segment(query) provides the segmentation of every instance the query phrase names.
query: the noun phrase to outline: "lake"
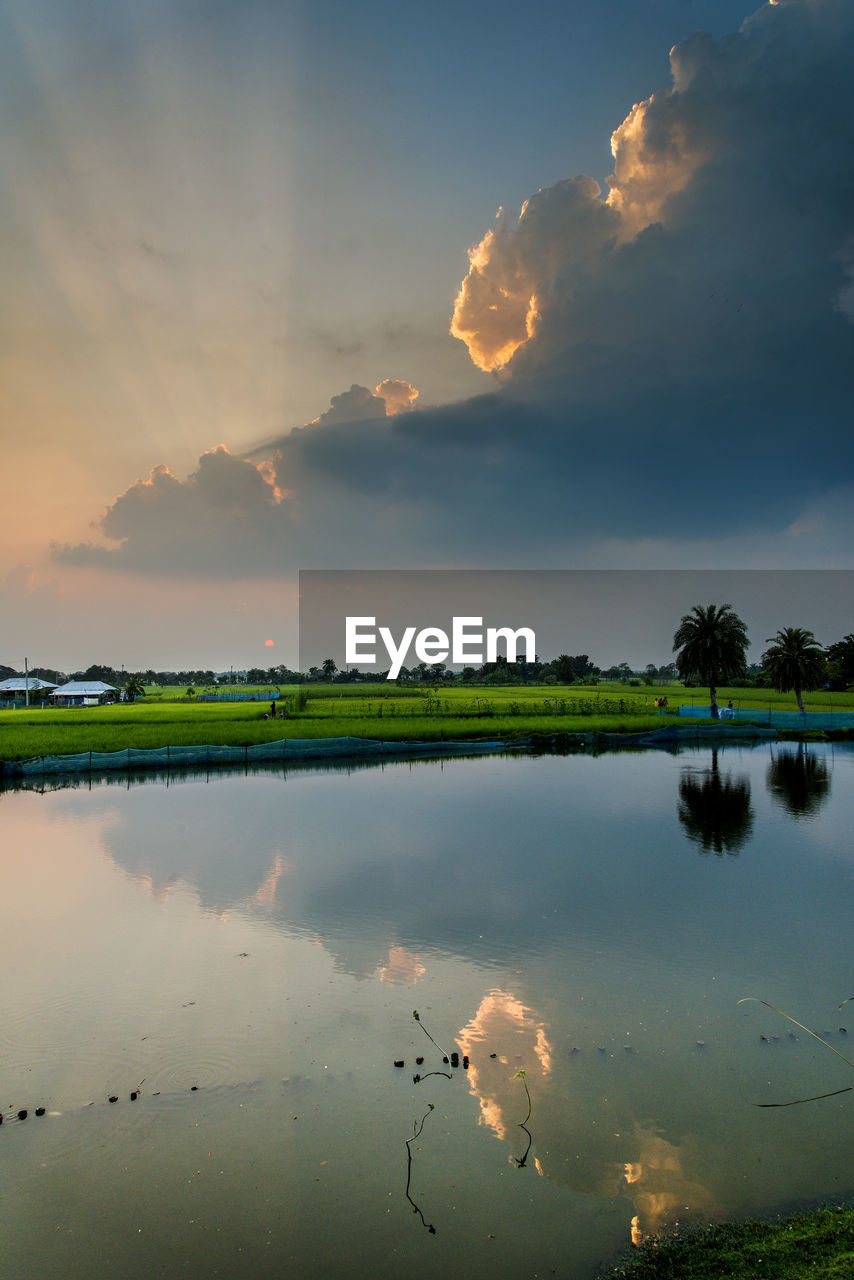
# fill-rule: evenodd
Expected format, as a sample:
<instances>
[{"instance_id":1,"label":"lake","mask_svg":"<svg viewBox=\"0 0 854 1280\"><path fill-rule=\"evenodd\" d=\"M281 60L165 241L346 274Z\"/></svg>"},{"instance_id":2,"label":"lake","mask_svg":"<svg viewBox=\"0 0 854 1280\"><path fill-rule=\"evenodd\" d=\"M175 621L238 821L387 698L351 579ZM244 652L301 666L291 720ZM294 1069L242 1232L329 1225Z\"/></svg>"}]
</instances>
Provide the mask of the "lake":
<instances>
[{"instance_id":1,"label":"lake","mask_svg":"<svg viewBox=\"0 0 854 1280\"><path fill-rule=\"evenodd\" d=\"M752 748L537 757L520 755L158 779L124 778L46 791L8 789L0 795L2 831L0 1082L0 1226L5 1280L55 1275L67 1280L195 1275L254 1278L354 1276L589 1277L641 1237L663 1229L851 1194L852 1104L848 1093L791 1107L759 1107L847 1088L854 1074L827 1046L854 1059L854 982L849 949L854 883L854 750L767 743ZM763 1004L766 1000L826 1038L825 1046Z\"/></svg>"}]
</instances>

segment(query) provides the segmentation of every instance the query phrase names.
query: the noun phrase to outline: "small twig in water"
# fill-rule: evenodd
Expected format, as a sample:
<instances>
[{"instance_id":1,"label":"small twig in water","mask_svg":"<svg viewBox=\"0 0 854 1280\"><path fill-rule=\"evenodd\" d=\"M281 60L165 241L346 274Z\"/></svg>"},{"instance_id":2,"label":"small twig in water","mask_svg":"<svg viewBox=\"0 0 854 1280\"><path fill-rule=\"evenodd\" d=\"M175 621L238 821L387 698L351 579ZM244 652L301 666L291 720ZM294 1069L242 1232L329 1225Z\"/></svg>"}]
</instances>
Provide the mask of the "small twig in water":
<instances>
[{"instance_id":1,"label":"small twig in water","mask_svg":"<svg viewBox=\"0 0 854 1280\"><path fill-rule=\"evenodd\" d=\"M422 1029L443 1057L443 1059L448 1060L448 1056L442 1048L438 1044L421 1021L420 1016L417 1010L413 1010L413 1019L420 1025Z\"/></svg>"},{"instance_id":2,"label":"small twig in water","mask_svg":"<svg viewBox=\"0 0 854 1280\"><path fill-rule=\"evenodd\" d=\"M528 1135L528 1143L525 1152L521 1158L514 1158L518 1167L521 1168L525 1167L532 1143L532 1136L526 1125L531 1115L532 1107L532 1102L527 1082L525 1069L521 1069L515 1073L513 1079L520 1078L525 1089L528 1105L527 1113L523 1120L517 1125Z\"/></svg>"},{"instance_id":3,"label":"small twig in water","mask_svg":"<svg viewBox=\"0 0 854 1280\"><path fill-rule=\"evenodd\" d=\"M410 1144L420 1136L427 1116L435 1109L435 1105L429 1102L427 1112L421 1117L420 1121L416 1120L413 1126L413 1136L405 1142L407 1149L407 1175L405 1193L408 1200L413 1207L413 1211L420 1216L422 1223L431 1234L436 1234L435 1226L426 1222L422 1211L412 1198L410 1194L412 1154Z\"/></svg>"}]
</instances>

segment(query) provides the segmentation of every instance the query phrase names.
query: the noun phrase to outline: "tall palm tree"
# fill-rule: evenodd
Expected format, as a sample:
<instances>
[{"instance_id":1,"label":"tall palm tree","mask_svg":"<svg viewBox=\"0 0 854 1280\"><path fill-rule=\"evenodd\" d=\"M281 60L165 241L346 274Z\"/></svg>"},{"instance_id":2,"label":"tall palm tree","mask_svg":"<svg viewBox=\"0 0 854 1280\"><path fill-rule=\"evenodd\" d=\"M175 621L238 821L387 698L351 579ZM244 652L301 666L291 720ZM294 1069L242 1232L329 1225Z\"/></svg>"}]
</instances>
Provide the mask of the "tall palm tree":
<instances>
[{"instance_id":1,"label":"tall palm tree","mask_svg":"<svg viewBox=\"0 0 854 1280\"><path fill-rule=\"evenodd\" d=\"M817 688L825 679L825 653L812 632L801 628L783 628L774 636L766 639L770 646L762 656L763 669L774 688L783 693L794 691L800 713L804 711L802 692Z\"/></svg>"},{"instance_id":2,"label":"tall palm tree","mask_svg":"<svg viewBox=\"0 0 854 1280\"><path fill-rule=\"evenodd\" d=\"M732 677L745 676L747 672L745 653L748 643L746 625L728 604L710 606L694 606L689 614L683 616L673 639L677 668L682 679L695 679L709 686L712 718L718 718L716 695L717 686Z\"/></svg>"}]
</instances>

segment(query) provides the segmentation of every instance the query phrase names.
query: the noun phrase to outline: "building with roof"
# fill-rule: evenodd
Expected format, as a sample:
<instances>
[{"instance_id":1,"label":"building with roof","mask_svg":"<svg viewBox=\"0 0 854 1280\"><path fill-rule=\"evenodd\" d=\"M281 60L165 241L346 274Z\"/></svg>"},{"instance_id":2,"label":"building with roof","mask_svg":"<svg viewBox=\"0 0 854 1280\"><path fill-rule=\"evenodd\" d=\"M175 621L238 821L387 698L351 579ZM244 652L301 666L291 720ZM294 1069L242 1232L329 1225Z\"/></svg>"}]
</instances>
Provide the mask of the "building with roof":
<instances>
[{"instance_id":1,"label":"building with roof","mask_svg":"<svg viewBox=\"0 0 854 1280\"><path fill-rule=\"evenodd\" d=\"M55 688L49 696L56 706L90 706L103 705L116 702L119 697L119 692L116 688L101 681L70 681L63 685Z\"/></svg>"},{"instance_id":2,"label":"building with roof","mask_svg":"<svg viewBox=\"0 0 854 1280\"><path fill-rule=\"evenodd\" d=\"M16 676L0 681L0 703L11 705L25 704L29 698L39 695L43 696L48 691L56 689L57 685L34 676L24 677Z\"/></svg>"}]
</instances>

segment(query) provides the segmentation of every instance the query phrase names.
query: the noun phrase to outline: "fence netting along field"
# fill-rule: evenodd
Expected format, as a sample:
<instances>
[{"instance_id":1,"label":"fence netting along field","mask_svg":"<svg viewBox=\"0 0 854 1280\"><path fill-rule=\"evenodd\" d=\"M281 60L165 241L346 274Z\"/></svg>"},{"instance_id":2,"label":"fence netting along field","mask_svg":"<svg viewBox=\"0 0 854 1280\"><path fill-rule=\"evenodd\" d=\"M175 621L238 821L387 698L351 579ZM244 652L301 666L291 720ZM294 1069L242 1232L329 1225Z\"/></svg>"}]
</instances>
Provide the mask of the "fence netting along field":
<instances>
[{"instance_id":1,"label":"fence netting along field","mask_svg":"<svg viewBox=\"0 0 854 1280\"><path fill-rule=\"evenodd\" d=\"M497 742L427 742L421 743L393 742L352 737L321 739L282 739L277 741L237 746L210 745L176 746L149 749L129 748L113 752L90 751L59 756L44 756L5 766L12 776L67 773L97 773L116 770L152 769L168 770L196 766L304 760L352 756L368 756L489 751L500 750L504 744Z\"/></svg>"},{"instance_id":2,"label":"fence netting along field","mask_svg":"<svg viewBox=\"0 0 854 1280\"><path fill-rule=\"evenodd\" d=\"M732 720L747 720L757 723L767 724L776 729L801 731L806 730L825 731L835 729L847 729L854 728L854 715L850 712L794 712L756 707L750 708L719 707L719 716L723 721ZM678 713L681 717L711 717L711 706L684 705L678 706Z\"/></svg>"}]
</instances>

